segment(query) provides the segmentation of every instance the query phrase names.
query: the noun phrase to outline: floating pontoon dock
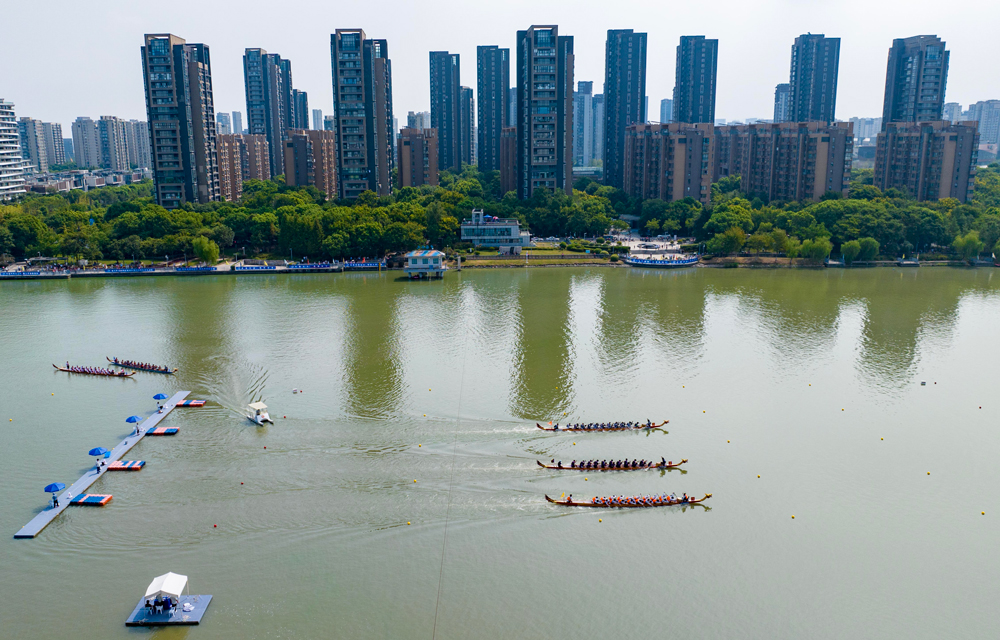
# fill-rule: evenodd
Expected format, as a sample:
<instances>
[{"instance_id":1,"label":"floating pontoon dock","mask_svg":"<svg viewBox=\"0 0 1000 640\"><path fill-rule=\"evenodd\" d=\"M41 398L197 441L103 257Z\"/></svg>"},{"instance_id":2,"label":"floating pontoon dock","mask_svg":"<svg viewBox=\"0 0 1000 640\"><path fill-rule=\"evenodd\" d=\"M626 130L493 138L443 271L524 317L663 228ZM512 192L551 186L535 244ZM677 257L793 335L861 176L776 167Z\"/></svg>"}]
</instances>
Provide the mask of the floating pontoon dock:
<instances>
[{"instance_id":1,"label":"floating pontoon dock","mask_svg":"<svg viewBox=\"0 0 1000 640\"><path fill-rule=\"evenodd\" d=\"M85 495L87 489L108 470L108 465L90 470L58 496L59 507L52 507L51 502L15 535L15 539L35 537L70 505L69 493L75 496ZM108 462L118 461L127 453L146 435L151 431L181 402L189 395L190 391L180 391L172 396L167 402L162 405L162 411L157 411L137 425L142 430L138 435L134 434L128 436L112 450L108 458Z\"/></svg>"}]
</instances>

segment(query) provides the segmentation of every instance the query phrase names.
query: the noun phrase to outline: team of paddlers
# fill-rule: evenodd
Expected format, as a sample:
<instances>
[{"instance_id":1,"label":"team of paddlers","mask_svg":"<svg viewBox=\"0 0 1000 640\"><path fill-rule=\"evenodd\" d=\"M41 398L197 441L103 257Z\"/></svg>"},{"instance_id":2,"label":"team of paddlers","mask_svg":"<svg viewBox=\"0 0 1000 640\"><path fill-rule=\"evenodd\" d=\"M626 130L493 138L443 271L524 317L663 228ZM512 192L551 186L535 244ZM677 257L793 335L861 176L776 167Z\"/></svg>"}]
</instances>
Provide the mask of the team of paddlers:
<instances>
[{"instance_id":1,"label":"team of paddlers","mask_svg":"<svg viewBox=\"0 0 1000 640\"><path fill-rule=\"evenodd\" d=\"M145 370L147 371L168 372L171 370L166 366L156 365L147 363L143 363L126 360L120 360L116 357L113 361L114 364L121 366Z\"/></svg>"},{"instance_id":2,"label":"team of paddlers","mask_svg":"<svg viewBox=\"0 0 1000 640\"><path fill-rule=\"evenodd\" d=\"M684 492L679 499L675 494L668 494L637 496L626 496L594 497L590 500L590 504L594 504L612 506L629 505L642 506L649 506L679 504L687 504L692 500ZM567 496L567 502L573 503L572 495Z\"/></svg>"},{"instance_id":3,"label":"team of paddlers","mask_svg":"<svg viewBox=\"0 0 1000 640\"><path fill-rule=\"evenodd\" d=\"M76 366L72 366L67 362L64 370L75 373L81 373L93 375L99 375L117 377L128 377L132 375L124 371L116 371L99 367Z\"/></svg>"},{"instance_id":4,"label":"team of paddlers","mask_svg":"<svg viewBox=\"0 0 1000 640\"><path fill-rule=\"evenodd\" d=\"M589 469L599 470L606 469L640 469L644 468L672 466L672 461L668 461L661 457L661 462L642 460L632 460L631 462L627 460L587 460L578 462L574 459L568 467L564 467L562 461L551 460L551 464L555 465L559 468L582 469L586 470Z\"/></svg>"},{"instance_id":5,"label":"team of paddlers","mask_svg":"<svg viewBox=\"0 0 1000 640\"><path fill-rule=\"evenodd\" d=\"M634 422L630 421L626 422L588 423L582 423L568 424L562 427L557 423L554 425L553 430L564 430L568 429L579 430L599 430L614 429L647 428L652 427L653 423L648 419L646 423Z\"/></svg>"}]
</instances>

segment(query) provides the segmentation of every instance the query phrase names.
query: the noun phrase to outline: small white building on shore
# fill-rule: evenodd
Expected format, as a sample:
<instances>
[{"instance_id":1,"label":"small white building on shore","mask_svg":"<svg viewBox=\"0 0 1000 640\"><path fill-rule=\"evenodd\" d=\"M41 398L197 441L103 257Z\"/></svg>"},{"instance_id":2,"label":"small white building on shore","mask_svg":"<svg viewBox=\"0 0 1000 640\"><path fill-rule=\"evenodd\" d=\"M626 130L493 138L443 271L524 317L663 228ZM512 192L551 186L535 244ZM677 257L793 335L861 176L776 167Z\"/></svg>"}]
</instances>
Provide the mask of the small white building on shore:
<instances>
[{"instance_id":1,"label":"small white building on shore","mask_svg":"<svg viewBox=\"0 0 1000 640\"><path fill-rule=\"evenodd\" d=\"M471 218L461 221L461 241L471 243L475 246L497 247L500 253L507 253L520 254L522 249L530 246L530 231L520 229L520 222L516 219L504 219L492 216L484 215L483 210L473 209Z\"/></svg>"},{"instance_id":2,"label":"small white building on shore","mask_svg":"<svg viewBox=\"0 0 1000 640\"><path fill-rule=\"evenodd\" d=\"M436 278L441 278L447 269L445 261L445 254L437 250L418 250L409 252L405 256L406 262L404 268L404 273L412 279Z\"/></svg>"}]
</instances>

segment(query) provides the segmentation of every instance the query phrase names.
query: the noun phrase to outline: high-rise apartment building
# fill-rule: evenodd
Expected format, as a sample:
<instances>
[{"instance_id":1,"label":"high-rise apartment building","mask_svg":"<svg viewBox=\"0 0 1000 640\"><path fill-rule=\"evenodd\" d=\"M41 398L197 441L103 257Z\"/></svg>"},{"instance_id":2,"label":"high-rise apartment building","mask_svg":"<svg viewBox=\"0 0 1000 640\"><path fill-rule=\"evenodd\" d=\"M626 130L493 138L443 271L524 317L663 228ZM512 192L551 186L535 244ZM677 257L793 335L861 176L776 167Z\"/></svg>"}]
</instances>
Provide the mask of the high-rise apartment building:
<instances>
[{"instance_id":1,"label":"high-rise apartment building","mask_svg":"<svg viewBox=\"0 0 1000 640\"><path fill-rule=\"evenodd\" d=\"M962 107L960 103L951 102L943 104L942 119L954 123L962 119Z\"/></svg>"},{"instance_id":2,"label":"high-rise apartment building","mask_svg":"<svg viewBox=\"0 0 1000 640\"><path fill-rule=\"evenodd\" d=\"M243 127L243 117L242 112L236 111L232 111L232 128L233 134L242 134L247 133Z\"/></svg>"},{"instance_id":3,"label":"high-rise apartment building","mask_svg":"<svg viewBox=\"0 0 1000 640\"><path fill-rule=\"evenodd\" d=\"M328 131L334 131L335 129L336 117L332 116L324 116L323 121L323 130Z\"/></svg>"},{"instance_id":4,"label":"high-rise apartment building","mask_svg":"<svg viewBox=\"0 0 1000 640\"><path fill-rule=\"evenodd\" d=\"M518 139L516 127L504 127L501 132L500 153L500 172L501 192L504 194L511 192L516 193L517 185L517 147Z\"/></svg>"},{"instance_id":5,"label":"high-rise apartment building","mask_svg":"<svg viewBox=\"0 0 1000 640\"><path fill-rule=\"evenodd\" d=\"M284 164L283 141L286 136L286 131L295 126L295 98L293 93L291 63L277 54L269 54L266 50L258 48L247 48L243 56L248 128L250 135L264 135L268 142L271 155L271 175L278 175L283 172Z\"/></svg>"},{"instance_id":6,"label":"high-rise apartment building","mask_svg":"<svg viewBox=\"0 0 1000 640\"><path fill-rule=\"evenodd\" d=\"M593 117L594 129L593 138L594 142L593 149L594 160L603 162L603 145L600 141L604 140L605 114L605 107L604 94L595 94L592 99Z\"/></svg>"},{"instance_id":7,"label":"high-rise apartment building","mask_svg":"<svg viewBox=\"0 0 1000 640\"><path fill-rule=\"evenodd\" d=\"M71 129L74 148L75 162L80 169L100 168L101 164L101 154L96 122L88 117L79 117L71 124Z\"/></svg>"},{"instance_id":8,"label":"high-rise apartment building","mask_svg":"<svg viewBox=\"0 0 1000 640\"><path fill-rule=\"evenodd\" d=\"M21 153L21 145L13 103L0 99L0 201L11 200L25 193L24 184L24 163Z\"/></svg>"},{"instance_id":9,"label":"high-rise apartment building","mask_svg":"<svg viewBox=\"0 0 1000 640\"><path fill-rule=\"evenodd\" d=\"M459 102L460 108L460 157L461 163L471 165L476 164L475 142L476 138L474 133L475 125L475 103L473 90L469 87L462 86L460 90L460 98Z\"/></svg>"},{"instance_id":10,"label":"high-rise apartment building","mask_svg":"<svg viewBox=\"0 0 1000 640\"><path fill-rule=\"evenodd\" d=\"M622 188L624 178L625 146L625 132L628 125L647 122L647 97L645 93L647 33L634 33L631 29L608 30L606 44L606 65L604 89L605 113L603 168L604 184Z\"/></svg>"},{"instance_id":11,"label":"high-rise apartment building","mask_svg":"<svg viewBox=\"0 0 1000 640\"><path fill-rule=\"evenodd\" d=\"M946 88L950 52L945 49L945 43L935 35L923 35L894 40L889 52L883 111L883 130L892 122L920 122L941 121Z\"/></svg>"},{"instance_id":12,"label":"high-rise apartment building","mask_svg":"<svg viewBox=\"0 0 1000 640\"><path fill-rule=\"evenodd\" d=\"M774 101L773 122L777 123L784 122L789 120L790 92L791 88L789 83L781 83L776 86L774 96Z\"/></svg>"},{"instance_id":13,"label":"high-rise apartment building","mask_svg":"<svg viewBox=\"0 0 1000 640\"><path fill-rule=\"evenodd\" d=\"M407 117L407 128L417 128L421 129L432 128L430 125L431 121L430 111L420 112L415 112L409 111Z\"/></svg>"},{"instance_id":14,"label":"high-rise apartment building","mask_svg":"<svg viewBox=\"0 0 1000 640\"><path fill-rule=\"evenodd\" d=\"M368 39L362 29L338 29L331 37L331 49L333 76L334 112L336 117L337 153L337 186L341 198L355 198L367 189L381 196L390 194L394 152L391 69L386 39Z\"/></svg>"},{"instance_id":15,"label":"high-rise apartment building","mask_svg":"<svg viewBox=\"0 0 1000 640\"><path fill-rule=\"evenodd\" d=\"M874 139L881 130L882 118L872 118L853 117L848 120L853 126L853 134L856 141L863 140L869 138Z\"/></svg>"},{"instance_id":16,"label":"high-rise apartment building","mask_svg":"<svg viewBox=\"0 0 1000 640\"><path fill-rule=\"evenodd\" d=\"M572 191L573 131L574 41L572 36L560 36L556 25L534 25L517 33L517 175L517 194L520 199L529 199L536 189L562 190L569 195Z\"/></svg>"},{"instance_id":17,"label":"high-rise apartment building","mask_svg":"<svg viewBox=\"0 0 1000 640\"><path fill-rule=\"evenodd\" d=\"M266 138L262 135L231 134L218 136L218 160L220 179L220 188L222 199L229 201L238 201L242 195L243 183L248 180L267 180L271 179L270 164L270 155Z\"/></svg>"},{"instance_id":18,"label":"high-rise apartment building","mask_svg":"<svg viewBox=\"0 0 1000 640\"><path fill-rule=\"evenodd\" d=\"M988 100L975 103L969 106L970 118L978 123L978 130L981 144L1000 144L1000 100Z\"/></svg>"},{"instance_id":19,"label":"high-rise apartment building","mask_svg":"<svg viewBox=\"0 0 1000 640\"><path fill-rule=\"evenodd\" d=\"M710 203L711 193L713 158L713 125L708 123L690 124L683 123L655 124L635 123L626 128L625 139L623 189L627 195L643 199L659 199L667 201L674 201L690 197L706 205Z\"/></svg>"},{"instance_id":20,"label":"high-rise apartment building","mask_svg":"<svg viewBox=\"0 0 1000 640\"><path fill-rule=\"evenodd\" d=\"M322 110L318 109L312 109L312 129L317 130L324 130L324 118Z\"/></svg>"},{"instance_id":21,"label":"high-rise apartment building","mask_svg":"<svg viewBox=\"0 0 1000 640\"><path fill-rule=\"evenodd\" d=\"M230 135L233 133L230 113L221 112L216 114L217 128L217 136L226 135ZM242 133L241 131L236 133Z\"/></svg>"},{"instance_id":22,"label":"high-rise apartment building","mask_svg":"<svg viewBox=\"0 0 1000 640\"><path fill-rule=\"evenodd\" d=\"M434 128L424 129L405 128L400 131L398 142L398 163L400 186L405 187L418 187L424 185L438 185L438 157L437 132Z\"/></svg>"},{"instance_id":23,"label":"high-rise apartment building","mask_svg":"<svg viewBox=\"0 0 1000 640\"><path fill-rule=\"evenodd\" d=\"M684 123L715 123L715 111L718 47L718 39L707 39L703 36L682 36L677 48L676 61L675 84L673 98L673 121Z\"/></svg>"},{"instance_id":24,"label":"high-rise apartment building","mask_svg":"<svg viewBox=\"0 0 1000 640\"><path fill-rule=\"evenodd\" d=\"M220 199L218 176L214 103L209 46L202 44L189 44L183 39L171 34L146 34L141 52L150 135L154 190L157 203L169 210L178 207L184 202L206 203Z\"/></svg>"},{"instance_id":25,"label":"high-rise apartment building","mask_svg":"<svg viewBox=\"0 0 1000 640\"><path fill-rule=\"evenodd\" d=\"M67 162L63 137L61 123L47 123L43 122L42 124L48 158L51 164L64 164Z\"/></svg>"},{"instance_id":26,"label":"high-rise apartment building","mask_svg":"<svg viewBox=\"0 0 1000 640\"><path fill-rule=\"evenodd\" d=\"M98 139L100 147L101 168L113 171L126 171L130 169L125 133L125 125L123 120L114 116L101 116L97 122L98 128Z\"/></svg>"},{"instance_id":27,"label":"high-rise apartment building","mask_svg":"<svg viewBox=\"0 0 1000 640\"><path fill-rule=\"evenodd\" d=\"M431 127L438 131L439 156L440 168L447 170L461 171L462 155L462 143L460 64L460 56L446 51L431 51L429 55L430 59L430 99Z\"/></svg>"},{"instance_id":28,"label":"high-rise apartment building","mask_svg":"<svg viewBox=\"0 0 1000 640\"><path fill-rule=\"evenodd\" d=\"M834 121L839 64L840 38L826 38L823 34L805 34L796 38L791 51L789 109L787 120L798 122L815 121L829 123Z\"/></svg>"},{"instance_id":29,"label":"high-rise apartment building","mask_svg":"<svg viewBox=\"0 0 1000 640\"><path fill-rule=\"evenodd\" d=\"M594 158L594 137L593 81L578 81L573 103L573 166L590 166Z\"/></svg>"},{"instance_id":30,"label":"high-rise apartment building","mask_svg":"<svg viewBox=\"0 0 1000 640\"><path fill-rule=\"evenodd\" d=\"M672 121L672 99L661 99L660 104L660 123L666 124Z\"/></svg>"},{"instance_id":31,"label":"high-rise apartment building","mask_svg":"<svg viewBox=\"0 0 1000 640\"><path fill-rule=\"evenodd\" d=\"M510 49L493 46L478 46L477 51L477 162L479 170L487 174L500 169L501 159L500 146L503 127L509 126L509 106L508 99L510 87Z\"/></svg>"},{"instance_id":32,"label":"high-rise apartment building","mask_svg":"<svg viewBox=\"0 0 1000 640\"><path fill-rule=\"evenodd\" d=\"M334 132L306 129L293 129L288 131L288 138L284 143L284 171L286 183L291 186L305 186L312 185L331 198L337 193L336 184L336 141Z\"/></svg>"},{"instance_id":33,"label":"high-rise apartment building","mask_svg":"<svg viewBox=\"0 0 1000 640\"><path fill-rule=\"evenodd\" d=\"M309 129L309 113L307 92L294 89L292 91L292 102L293 106L291 122L292 128L301 129Z\"/></svg>"},{"instance_id":34,"label":"high-rise apartment building","mask_svg":"<svg viewBox=\"0 0 1000 640\"><path fill-rule=\"evenodd\" d=\"M716 127L714 133L714 179L737 175L741 176L741 191L765 200L802 201L807 200L818 201L825 193L833 192L846 195L849 183L853 152L853 132L851 123L840 122L829 124L822 122L805 122L762 123Z\"/></svg>"},{"instance_id":35,"label":"high-rise apartment building","mask_svg":"<svg viewBox=\"0 0 1000 640\"><path fill-rule=\"evenodd\" d=\"M145 168L151 168L150 135L148 122L134 119L122 122L124 129L127 160L130 167Z\"/></svg>"},{"instance_id":36,"label":"high-rise apartment building","mask_svg":"<svg viewBox=\"0 0 1000 640\"><path fill-rule=\"evenodd\" d=\"M17 127L21 149L21 157L25 168L34 173L42 173L47 172L50 161L48 157L44 134L41 121L26 117L22 117L17 122Z\"/></svg>"},{"instance_id":37,"label":"high-rise apartment building","mask_svg":"<svg viewBox=\"0 0 1000 640\"><path fill-rule=\"evenodd\" d=\"M902 190L919 201L936 201L948 197L964 202L972 195L979 140L976 121L966 121L955 123L939 120L932 121L886 123L877 140L874 174L874 185L883 190L894 188Z\"/></svg>"},{"instance_id":38,"label":"high-rise apartment building","mask_svg":"<svg viewBox=\"0 0 1000 640\"><path fill-rule=\"evenodd\" d=\"M76 160L75 155L74 147L72 138L64 138L62 142L65 154L65 158L67 163L75 163Z\"/></svg>"}]
</instances>

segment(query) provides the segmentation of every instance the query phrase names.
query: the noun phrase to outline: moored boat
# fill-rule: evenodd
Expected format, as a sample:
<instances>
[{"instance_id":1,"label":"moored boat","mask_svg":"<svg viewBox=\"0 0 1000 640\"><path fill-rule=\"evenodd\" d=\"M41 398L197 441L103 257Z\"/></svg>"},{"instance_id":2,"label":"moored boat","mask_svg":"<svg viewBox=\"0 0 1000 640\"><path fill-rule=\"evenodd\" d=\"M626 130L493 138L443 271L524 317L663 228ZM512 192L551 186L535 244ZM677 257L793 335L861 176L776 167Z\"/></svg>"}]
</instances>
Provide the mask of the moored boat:
<instances>
[{"instance_id":1,"label":"moored boat","mask_svg":"<svg viewBox=\"0 0 1000 640\"><path fill-rule=\"evenodd\" d=\"M552 427L544 427L536 422L537 428L546 431L565 432L585 432L608 431L646 430L659 429L670 422L668 419L659 424L648 422L644 424L635 423L631 424L613 423L607 423L586 425L581 425L561 427L557 424ZM622 426L611 426L617 424Z\"/></svg>"},{"instance_id":2,"label":"moored boat","mask_svg":"<svg viewBox=\"0 0 1000 640\"><path fill-rule=\"evenodd\" d=\"M684 506L700 504L713 495L707 492L702 499L685 498L664 500L658 497L649 500L639 497L627 497L623 498L611 497L595 498L591 501L586 502L574 501L571 497L565 500L557 500L545 495L548 502L564 506L581 507L632 508L648 508L668 506Z\"/></svg>"},{"instance_id":3,"label":"moored boat","mask_svg":"<svg viewBox=\"0 0 1000 640\"><path fill-rule=\"evenodd\" d=\"M116 358L114 359L106 357L107 361L116 366L142 371L171 375L177 371L177 368L170 369L169 367L165 366L161 367L141 365L133 363L130 361L121 361Z\"/></svg>"},{"instance_id":4,"label":"moored boat","mask_svg":"<svg viewBox=\"0 0 1000 640\"><path fill-rule=\"evenodd\" d=\"M685 257L674 259L651 259L631 257L623 259L623 262L629 266L638 267L661 268L682 268L697 265L700 259L697 255L693 257Z\"/></svg>"},{"instance_id":5,"label":"moored boat","mask_svg":"<svg viewBox=\"0 0 1000 640\"><path fill-rule=\"evenodd\" d=\"M124 372L117 372L109 370L94 368L91 370L86 370L82 368L67 367L63 367L53 364L53 367L60 371L85 375L90 375L106 377L127 378L135 375L135 372L128 373Z\"/></svg>"},{"instance_id":6,"label":"moored boat","mask_svg":"<svg viewBox=\"0 0 1000 640\"><path fill-rule=\"evenodd\" d=\"M643 465L629 463L620 467L616 466L612 467L586 466L561 466L557 464L545 464L536 460L537 465L546 469L557 470L586 471L598 472L615 471L650 470L665 470L678 468L689 460L683 458L680 462L674 463L671 461L655 463L651 462ZM584 464L589 461L583 461Z\"/></svg>"}]
</instances>

